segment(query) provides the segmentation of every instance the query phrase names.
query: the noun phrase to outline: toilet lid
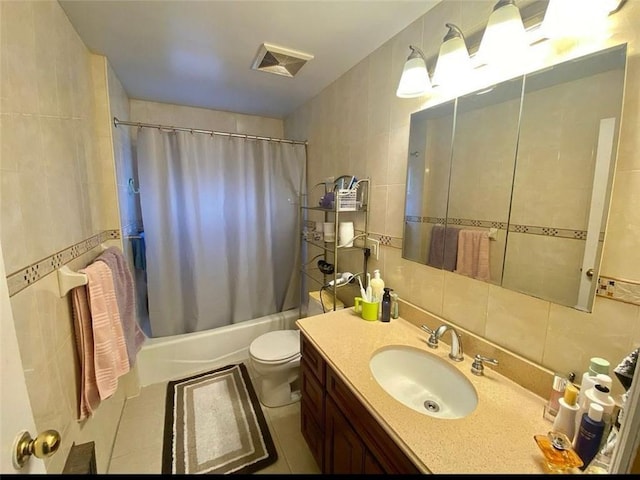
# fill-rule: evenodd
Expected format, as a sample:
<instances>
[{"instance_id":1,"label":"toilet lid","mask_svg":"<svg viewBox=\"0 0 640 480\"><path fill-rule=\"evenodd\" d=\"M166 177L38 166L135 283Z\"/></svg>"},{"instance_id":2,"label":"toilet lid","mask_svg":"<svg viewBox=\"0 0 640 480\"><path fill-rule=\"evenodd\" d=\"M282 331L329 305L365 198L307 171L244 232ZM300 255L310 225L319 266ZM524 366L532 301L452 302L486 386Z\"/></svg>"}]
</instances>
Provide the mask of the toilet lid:
<instances>
[{"instance_id":1,"label":"toilet lid","mask_svg":"<svg viewBox=\"0 0 640 480\"><path fill-rule=\"evenodd\" d=\"M299 330L280 330L266 333L258 337L250 344L249 353L255 358L263 361L270 362L289 359L300 353L300 345Z\"/></svg>"}]
</instances>

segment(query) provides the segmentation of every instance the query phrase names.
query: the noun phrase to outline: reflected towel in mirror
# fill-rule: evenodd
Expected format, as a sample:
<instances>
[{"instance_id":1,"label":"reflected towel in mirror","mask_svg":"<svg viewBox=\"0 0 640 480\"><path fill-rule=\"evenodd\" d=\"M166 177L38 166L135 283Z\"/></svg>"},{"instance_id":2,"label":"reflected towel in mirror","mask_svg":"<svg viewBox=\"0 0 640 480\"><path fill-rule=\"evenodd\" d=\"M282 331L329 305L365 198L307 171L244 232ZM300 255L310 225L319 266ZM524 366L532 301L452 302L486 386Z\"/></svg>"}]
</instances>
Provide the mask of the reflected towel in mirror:
<instances>
[{"instance_id":1,"label":"reflected towel in mirror","mask_svg":"<svg viewBox=\"0 0 640 480\"><path fill-rule=\"evenodd\" d=\"M445 269L453 272L455 270L457 261L458 241L459 233L460 229L451 226L433 225L431 233L431 238L427 265L437 268Z\"/></svg>"},{"instance_id":2,"label":"reflected towel in mirror","mask_svg":"<svg viewBox=\"0 0 640 480\"><path fill-rule=\"evenodd\" d=\"M456 273L468 276L477 279L486 281L490 281L489 256L489 236L487 231L478 230L462 229L458 235L458 243Z\"/></svg>"}]
</instances>

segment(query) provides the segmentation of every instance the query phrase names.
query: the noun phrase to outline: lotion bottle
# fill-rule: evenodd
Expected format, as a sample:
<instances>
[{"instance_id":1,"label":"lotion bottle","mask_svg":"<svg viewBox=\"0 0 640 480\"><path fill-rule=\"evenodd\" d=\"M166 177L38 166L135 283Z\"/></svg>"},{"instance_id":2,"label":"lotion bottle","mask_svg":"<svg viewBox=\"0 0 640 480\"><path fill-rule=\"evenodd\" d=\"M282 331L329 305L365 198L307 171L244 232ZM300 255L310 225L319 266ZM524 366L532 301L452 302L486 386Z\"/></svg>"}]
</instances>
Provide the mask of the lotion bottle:
<instances>
[{"instance_id":1,"label":"lotion bottle","mask_svg":"<svg viewBox=\"0 0 640 480\"><path fill-rule=\"evenodd\" d=\"M578 412L579 408L576 402L577 398L578 390L574 385L568 384L565 389L563 398L559 398L559 408L553 424L552 430L556 432L560 432L565 434L570 439L574 438L576 424L575 419L576 413Z\"/></svg>"},{"instance_id":2,"label":"lotion bottle","mask_svg":"<svg viewBox=\"0 0 640 480\"><path fill-rule=\"evenodd\" d=\"M603 384L597 377L600 373L608 376L610 364L606 359L599 357L591 357L588 369L583 373L580 386L580 391L578 395L578 405L582 407L583 406L584 394L597 383Z\"/></svg>"}]
</instances>

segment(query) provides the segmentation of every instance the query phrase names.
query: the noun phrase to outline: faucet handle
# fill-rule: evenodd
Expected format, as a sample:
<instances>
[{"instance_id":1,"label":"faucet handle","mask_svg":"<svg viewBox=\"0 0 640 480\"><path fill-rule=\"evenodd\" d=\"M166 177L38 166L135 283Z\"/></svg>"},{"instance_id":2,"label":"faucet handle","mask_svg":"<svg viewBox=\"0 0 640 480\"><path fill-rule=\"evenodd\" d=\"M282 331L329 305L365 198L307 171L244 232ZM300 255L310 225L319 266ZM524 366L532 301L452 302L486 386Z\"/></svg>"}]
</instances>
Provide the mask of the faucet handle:
<instances>
[{"instance_id":1,"label":"faucet handle","mask_svg":"<svg viewBox=\"0 0 640 480\"><path fill-rule=\"evenodd\" d=\"M438 348L438 341L437 330L433 330L428 327L428 326L423 324L421 327L423 330L430 334L430 335L427 341L427 345L431 348L436 349L434 348Z\"/></svg>"},{"instance_id":2,"label":"faucet handle","mask_svg":"<svg viewBox=\"0 0 640 480\"><path fill-rule=\"evenodd\" d=\"M476 354L473 362L471 368L472 373L479 376L484 375L484 362L494 366L498 366L498 360L491 358L485 357L479 354Z\"/></svg>"}]
</instances>

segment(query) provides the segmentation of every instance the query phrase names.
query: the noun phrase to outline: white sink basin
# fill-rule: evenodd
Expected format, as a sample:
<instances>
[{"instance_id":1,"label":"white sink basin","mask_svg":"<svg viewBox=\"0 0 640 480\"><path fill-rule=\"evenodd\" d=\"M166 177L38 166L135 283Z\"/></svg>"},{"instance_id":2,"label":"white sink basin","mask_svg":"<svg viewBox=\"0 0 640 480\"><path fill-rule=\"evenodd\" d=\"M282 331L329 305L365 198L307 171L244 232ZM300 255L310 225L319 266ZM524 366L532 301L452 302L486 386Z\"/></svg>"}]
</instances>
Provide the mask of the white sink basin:
<instances>
[{"instance_id":1,"label":"white sink basin","mask_svg":"<svg viewBox=\"0 0 640 480\"><path fill-rule=\"evenodd\" d=\"M384 390L401 403L421 413L440 418L453 419L465 417L475 410L478 402L477 393L472 383L451 363L426 351L404 345L395 345L382 348L373 354L370 361L370 368L376 380Z\"/></svg>"}]
</instances>

